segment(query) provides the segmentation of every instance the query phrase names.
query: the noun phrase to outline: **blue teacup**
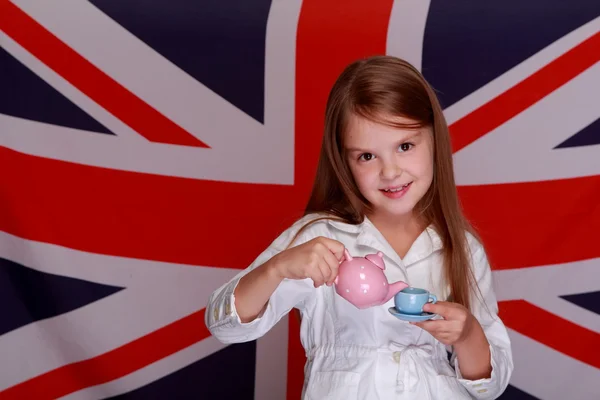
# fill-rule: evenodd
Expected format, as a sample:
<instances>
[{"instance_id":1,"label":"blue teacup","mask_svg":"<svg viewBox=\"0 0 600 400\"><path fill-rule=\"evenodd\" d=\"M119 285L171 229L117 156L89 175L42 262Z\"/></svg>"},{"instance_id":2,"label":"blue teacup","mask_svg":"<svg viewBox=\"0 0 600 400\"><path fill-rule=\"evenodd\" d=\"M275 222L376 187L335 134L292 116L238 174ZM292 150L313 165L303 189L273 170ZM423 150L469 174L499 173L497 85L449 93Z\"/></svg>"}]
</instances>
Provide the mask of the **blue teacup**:
<instances>
[{"instance_id":1,"label":"blue teacup","mask_svg":"<svg viewBox=\"0 0 600 400\"><path fill-rule=\"evenodd\" d=\"M438 302L436 296L424 289L411 287L407 287L395 295L394 300L395 307L397 311L404 314L417 315L423 313L423 306L429 302L434 303Z\"/></svg>"}]
</instances>

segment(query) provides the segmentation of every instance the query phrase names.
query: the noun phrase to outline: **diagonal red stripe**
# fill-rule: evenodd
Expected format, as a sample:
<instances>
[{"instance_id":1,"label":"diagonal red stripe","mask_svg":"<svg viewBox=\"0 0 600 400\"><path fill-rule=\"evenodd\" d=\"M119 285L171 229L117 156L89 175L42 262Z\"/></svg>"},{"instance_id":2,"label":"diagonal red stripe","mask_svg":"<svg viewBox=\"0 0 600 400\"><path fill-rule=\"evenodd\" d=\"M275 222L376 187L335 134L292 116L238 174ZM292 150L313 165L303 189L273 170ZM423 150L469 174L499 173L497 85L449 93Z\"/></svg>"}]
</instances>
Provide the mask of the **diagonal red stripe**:
<instances>
[{"instance_id":1,"label":"diagonal red stripe","mask_svg":"<svg viewBox=\"0 0 600 400\"><path fill-rule=\"evenodd\" d=\"M571 357L600 369L600 359L594 349L600 348L600 334L585 328L551 313L524 300L500 301L500 316L507 326L528 337Z\"/></svg>"},{"instance_id":2,"label":"diagonal red stripe","mask_svg":"<svg viewBox=\"0 0 600 400\"><path fill-rule=\"evenodd\" d=\"M15 5L8 1L0 1L0 29L42 62L52 69L94 101L148 140L155 142L200 147L209 147L169 119L118 83L80 55L47 30Z\"/></svg>"},{"instance_id":3,"label":"diagonal red stripe","mask_svg":"<svg viewBox=\"0 0 600 400\"><path fill-rule=\"evenodd\" d=\"M600 247L595 233L600 227L600 209L598 201L600 197L600 175L548 181L459 187L460 196L467 215L481 236L494 269L510 269L569 262L600 257Z\"/></svg>"},{"instance_id":4,"label":"diagonal red stripe","mask_svg":"<svg viewBox=\"0 0 600 400\"><path fill-rule=\"evenodd\" d=\"M66 365L18 384L0 392L0 396L3 400L32 399L42 400L47 399L55 399L86 388L115 380L188 347L206 338L211 335L204 325L204 318L205 308L125 345L93 358Z\"/></svg>"},{"instance_id":5,"label":"diagonal red stripe","mask_svg":"<svg viewBox=\"0 0 600 400\"><path fill-rule=\"evenodd\" d=\"M296 116L296 138L309 135L321 139L313 132L321 132L324 124L323 112L331 86L347 64L359 58L385 53L387 32L393 1L389 0L372 1L367 4L359 0L347 0L343 2L336 0L304 0L298 24L296 59L296 97L297 101ZM305 353L299 339L299 326L297 317L293 312L290 316L290 329L288 359L288 399L300 399L304 380ZM306 147L299 147L299 154L306 154L311 148L320 149L320 142L305 142ZM318 160L314 158L310 163L315 166ZM306 192L311 188L307 187Z\"/></svg>"},{"instance_id":6,"label":"diagonal red stripe","mask_svg":"<svg viewBox=\"0 0 600 400\"><path fill-rule=\"evenodd\" d=\"M453 151L456 152L498 127L531 106L593 65L600 60L600 33L597 33L553 61L532 75L469 114L452 124L450 128L453 144Z\"/></svg>"}]
</instances>

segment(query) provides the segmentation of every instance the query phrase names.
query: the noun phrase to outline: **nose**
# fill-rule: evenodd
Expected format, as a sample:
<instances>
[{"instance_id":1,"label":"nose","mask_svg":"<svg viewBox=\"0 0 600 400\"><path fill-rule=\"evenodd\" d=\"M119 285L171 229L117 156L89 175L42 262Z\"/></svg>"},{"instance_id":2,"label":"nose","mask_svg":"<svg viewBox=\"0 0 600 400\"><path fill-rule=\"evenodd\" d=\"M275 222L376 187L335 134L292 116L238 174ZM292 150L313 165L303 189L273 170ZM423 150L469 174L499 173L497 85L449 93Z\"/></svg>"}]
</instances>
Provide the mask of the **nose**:
<instances>
[{"instance_id":1,"label":"nose","mask_svg":"<svg viewBox=\"0 0 600 400\"><path fill-rule=\"evenodd\" d=\"M392 180L397 177L402 173L402 169L400 167L397 163L389 161L384 161L381 171L381 177L384 179L388 180Z\"/></svg>"}]
</instances>

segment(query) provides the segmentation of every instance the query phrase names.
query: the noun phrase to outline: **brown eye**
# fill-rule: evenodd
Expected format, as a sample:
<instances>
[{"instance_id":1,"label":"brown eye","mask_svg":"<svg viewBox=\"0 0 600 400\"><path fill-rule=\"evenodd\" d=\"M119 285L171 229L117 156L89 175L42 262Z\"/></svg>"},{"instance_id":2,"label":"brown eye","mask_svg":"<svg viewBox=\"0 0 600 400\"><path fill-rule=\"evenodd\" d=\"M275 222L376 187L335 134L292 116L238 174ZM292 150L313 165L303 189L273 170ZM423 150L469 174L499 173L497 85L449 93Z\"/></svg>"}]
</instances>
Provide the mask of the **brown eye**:
<instances>
[{"instance_id":1,"label":"brown eye","mask_svg":"<svg viewBox=\"0 0 600 400\"><path fill-rule=\"evenodd\" d=\"M370 153L364 153L359 156L359 160L365 161L369 161L373 159L374 157L374 155Z\"/></svg>"},{"instance_id":2,"label":"brown eye","mask_svg":"<svg viewBox=\"0 0 600 400\"><path fill-rule=\"evenodd\" d=\"M403 143L399 146L399 150L402 152L404 152L410 150L414 145L411 143Z\"/></svg>"}]
</instances>

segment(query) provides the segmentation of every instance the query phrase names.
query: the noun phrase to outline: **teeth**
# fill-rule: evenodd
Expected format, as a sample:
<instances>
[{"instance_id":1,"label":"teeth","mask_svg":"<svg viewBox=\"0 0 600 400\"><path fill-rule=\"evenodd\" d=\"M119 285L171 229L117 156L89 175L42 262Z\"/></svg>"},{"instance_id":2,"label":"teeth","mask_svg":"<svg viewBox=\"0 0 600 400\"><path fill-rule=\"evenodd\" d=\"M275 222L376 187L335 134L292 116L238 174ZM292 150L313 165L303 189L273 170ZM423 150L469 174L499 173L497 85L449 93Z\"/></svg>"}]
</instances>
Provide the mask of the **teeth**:
<instances>
[{"instance_id":1,"label":"teeth","mask_svg":"<svg viewBox=\"0 0 600 400\"><path fill-rule=\"evenodd\" d=\"M385 192L393 192L391 193L397 192L407 187L410 184L406 184L396 189L384 189Z\"/></svg>"}]
</instances>

